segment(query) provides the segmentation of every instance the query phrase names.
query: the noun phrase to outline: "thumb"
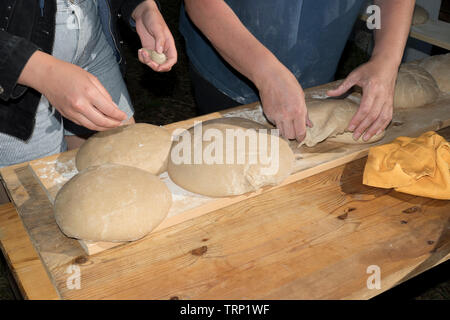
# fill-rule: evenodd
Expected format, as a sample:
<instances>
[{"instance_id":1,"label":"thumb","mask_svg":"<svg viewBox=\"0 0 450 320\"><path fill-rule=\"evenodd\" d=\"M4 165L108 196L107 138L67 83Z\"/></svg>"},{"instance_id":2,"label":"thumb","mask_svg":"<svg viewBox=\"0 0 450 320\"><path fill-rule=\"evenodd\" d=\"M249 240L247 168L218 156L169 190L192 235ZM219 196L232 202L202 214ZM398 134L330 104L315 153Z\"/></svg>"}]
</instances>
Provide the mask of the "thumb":
<instances>
[{"instance_id":1,"label":"thumb","mask_svg":"<svg viewBox=\"0 0 450 320\"><path fill-rule=\"evenodd\" d=\"M335 89L334 89L327 91L327 95L333 97L341 96L342 95L355 85L357 84L357 81L353 74L351 74Z\"/></svg>"},{"instance_id":2,"label":"thumb","mask_svg":"<svg viewBox=\"0 0 450 320\"><path fill-rule=\"evenodd\" d=\"M154 36L155 40L155 51L160 54L164 52L165 46L165 37L163 28L159 25L155 26L154 25L152 32Z\"/></svg>"}]
</instances>

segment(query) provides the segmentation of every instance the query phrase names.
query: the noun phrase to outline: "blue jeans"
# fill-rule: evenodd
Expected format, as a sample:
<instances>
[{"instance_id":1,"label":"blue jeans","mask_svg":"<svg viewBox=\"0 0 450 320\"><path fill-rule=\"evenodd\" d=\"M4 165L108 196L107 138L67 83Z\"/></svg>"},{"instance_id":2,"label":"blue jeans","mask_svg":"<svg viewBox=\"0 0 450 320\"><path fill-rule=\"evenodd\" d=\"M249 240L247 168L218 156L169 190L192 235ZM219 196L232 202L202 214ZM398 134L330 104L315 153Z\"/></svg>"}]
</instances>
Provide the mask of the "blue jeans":
<instances>
[{"instance_id":1,"label":"blue jeans","mask_svg":"<svg viewBox=\"0 0 450 320\"><path fill-rule=\"evenodd\" d=\"M130 118L134 112L126 86L123 79L112 48L108 43L102 29L97 10L97 0L57 0L56 29L53 56L59 59L79 66L96 76L110 94L113 100ZM25 142L12 136L0 133L0 167L28 161L66 151L67 147L63 135L81 135L86 133L87 129L78 126L64 118L51 106L46 98L42 95L36 115L36 123L32 136Z\"/></svg>"}]
</instances>

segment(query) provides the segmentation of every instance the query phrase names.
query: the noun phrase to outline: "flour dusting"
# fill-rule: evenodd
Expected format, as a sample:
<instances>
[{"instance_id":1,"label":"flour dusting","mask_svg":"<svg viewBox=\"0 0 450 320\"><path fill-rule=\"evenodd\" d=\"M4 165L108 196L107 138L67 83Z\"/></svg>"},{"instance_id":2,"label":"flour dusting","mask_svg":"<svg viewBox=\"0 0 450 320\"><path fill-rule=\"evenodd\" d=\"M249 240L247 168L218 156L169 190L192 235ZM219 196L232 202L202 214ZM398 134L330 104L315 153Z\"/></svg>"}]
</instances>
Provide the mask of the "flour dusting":
<instances>
[{"instance_id":1,"label":"flour dusting","mask_svg":"<svg viewBox=\"0 0 450 320\"><path fill-rule=\"evenodd\" d=\"M259 123L263 125L267 125L269 124L264 115L262 107L259 103L256 107L252 108L246 108L241 110L231 111L224 114L222 115L225 117L239 117L254 121Z\"/></svg>"}]
</instances>

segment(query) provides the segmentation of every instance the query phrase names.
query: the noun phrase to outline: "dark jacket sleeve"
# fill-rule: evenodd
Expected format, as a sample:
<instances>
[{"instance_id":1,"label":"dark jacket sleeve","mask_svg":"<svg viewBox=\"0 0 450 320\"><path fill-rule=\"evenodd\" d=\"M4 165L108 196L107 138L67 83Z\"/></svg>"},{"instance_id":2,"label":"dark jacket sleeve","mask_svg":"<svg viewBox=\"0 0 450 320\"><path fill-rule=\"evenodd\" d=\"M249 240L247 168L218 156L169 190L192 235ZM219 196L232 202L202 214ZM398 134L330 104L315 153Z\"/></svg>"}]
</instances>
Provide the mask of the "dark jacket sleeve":
<instances>
[{"instance_id":1,"label":"dark jacket sleeve","mask_svg":"<svg viewBox=\"0 0 450 320\"><path fill-rule=\"evenodd\" d=\"M11 98L15 98L24 92L26 88L17 84L18 79L22 71L29 59L36 50L39 48L31 42L23 38L11 34L5 31L0 31L0 99L5 100L5 101Z\"/></svg>"}]
</instances>

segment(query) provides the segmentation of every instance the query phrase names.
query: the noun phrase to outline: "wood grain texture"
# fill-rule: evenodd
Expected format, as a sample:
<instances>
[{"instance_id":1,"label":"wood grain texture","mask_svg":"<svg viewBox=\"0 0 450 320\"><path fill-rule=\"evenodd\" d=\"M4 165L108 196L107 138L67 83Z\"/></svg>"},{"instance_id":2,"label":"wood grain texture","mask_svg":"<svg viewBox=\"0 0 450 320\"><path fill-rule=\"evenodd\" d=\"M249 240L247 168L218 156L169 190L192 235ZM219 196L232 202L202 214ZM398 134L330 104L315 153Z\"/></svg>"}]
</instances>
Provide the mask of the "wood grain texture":
<instances>
[{"instance_id":1,"label":"wood grain texture","mask_svg":"<svg viewBox=\"0 0 450 320\"><path fill-rule=\"evenodd\" d=\"M369 298L449 258L449 236L450 202L410 196L389 190L372 188L361 185L361 177L365 160L362 159L291 184L161 231L134 243L80 259L82 290L65 290L65 266L54 269L54 276L62 297L70 299L98 298L107 299L168 299L174 297L182 299L320 299ZM368 275L366 271L369 265L380 266L382 274L382 290L369 290L366 286Z\"/></svg>"},{"instance_id":2,"label":"wood grain texture","mask_svg":"<svg viewBox=\"0 0 450 320\"><path fill-rule=\"evenodd\" d=\"M163 230L132 244L111 249L93 256L70 254L71 259L61 260L59 265L45 263L62 297L68 299L167 299L175 297L182 299L247 298L298 299L363 299L372 297L448 259L450 251L450 202L406 195L389 190L368 187L361 184L365 158L332 169L302 180ZM381 290L370 290L365 286L368 276L366 272L368 265L378 265L381 269ZM74 264L81 268L81 290L67 290L67 267ZM25 193L17 200L42 201L46 194L21 190L20 183L16 181L15 191ZM449 141L450 127L439 132ZM7 219L20 222L19 216L13 215ZM19 166L13 170L20 172L25 169Z\"/></svg>"},{"instance_id":3,"label":"wood grain texture","mask_svg":"<svg viewBox=\"0 0 450 320\"><path fill-rule=\"evenodd\" d=\"M55 288L52 284L47 273L24 228L22 222L18 218L17 213L12 203L0 205L0 246L22 294L25 299L47 299L52 300L60 298Z\"/></svg>"},{"instance_id":4,"label":"wood grain texture","mask_svg":"<svg viewBox=\"0 0 450 320\"><path fill-rule=\"evenodd\" d=\"M175 197L168 216L153 232L161 230L238 202L247 200L258 195L338 166L366 156L370 147L390 142L399 136L417 136L429 130L436 130L450 125L450 95L443 95L435 102L427 106L419 108L395 111L392 123L387 130L384 138L375 144L351 145L329 142L324 142L312 148L304 146L297 148L297 142L291 140L290 145L295 154L296 160L293 174L282 183L273 187L265 187L254 192L238 196L218 198L207 198L193 194L186 198ZM75 169L75 159L76 151L61 154L29 162L37 179L41 183L52 202L59 190L73 173L69 174ZM243 117L254 117L260 113L258 119L265 122L259 103L235 108L169 125L169 130L174 130L178 128L189 128L197 121L232 115L239 115ZM89 255L95 254L123 244L124 243L92 242L87 242L80 240L80 244ZM330 87L335 86L337 82L307 90L308 97L323 95ZM264 125L270 125L266 121Z\"/></svg>"}]
</instances>

